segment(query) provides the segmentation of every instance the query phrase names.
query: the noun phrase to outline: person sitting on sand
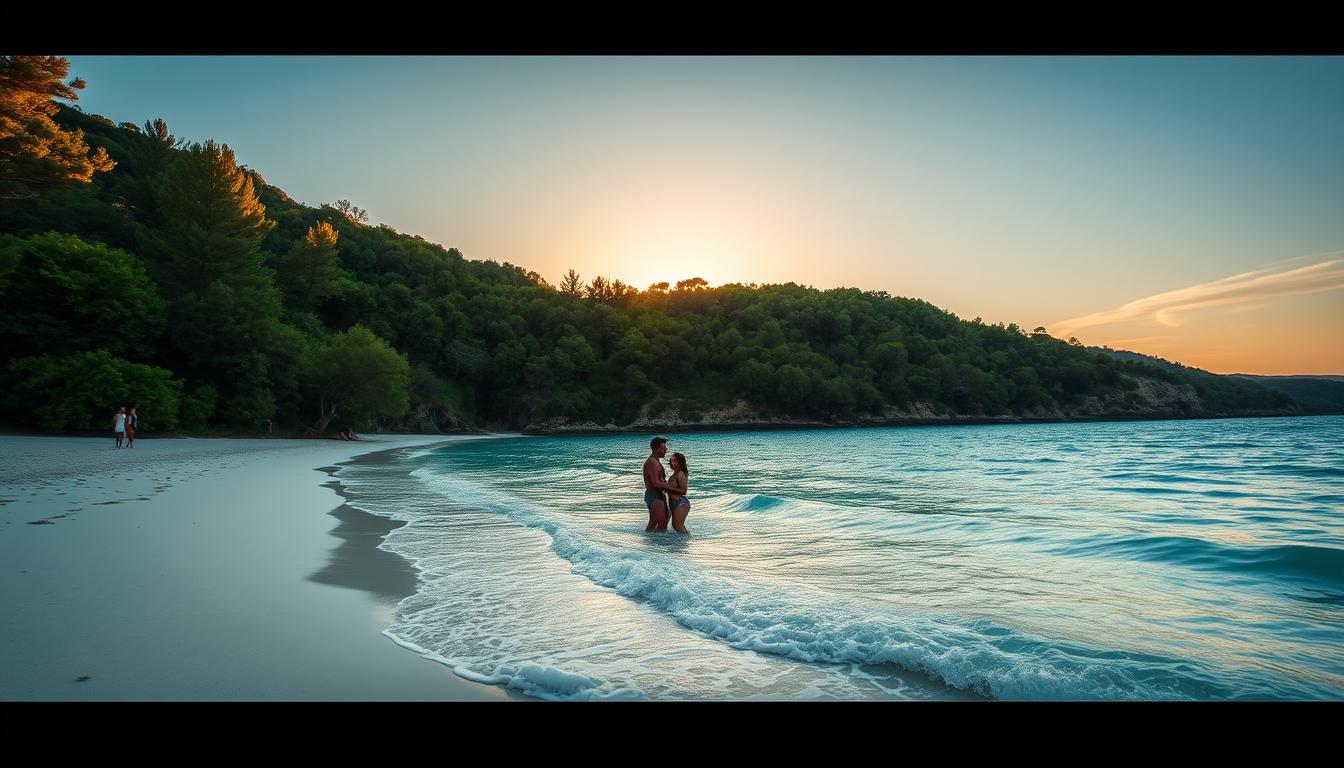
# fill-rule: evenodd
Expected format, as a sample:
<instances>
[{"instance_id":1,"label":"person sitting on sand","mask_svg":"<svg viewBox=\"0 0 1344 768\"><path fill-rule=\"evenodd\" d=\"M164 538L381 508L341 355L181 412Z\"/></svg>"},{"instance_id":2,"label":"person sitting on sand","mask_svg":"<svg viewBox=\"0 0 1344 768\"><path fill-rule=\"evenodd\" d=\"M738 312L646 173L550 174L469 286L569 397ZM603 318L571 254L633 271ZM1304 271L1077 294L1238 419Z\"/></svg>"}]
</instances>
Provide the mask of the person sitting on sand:
<instances>
[{"instance_id":1,"label":"person sitting on sand","mask_svg":"<svg viewBox=\"0 0 1344 768\"><path fill-rule=\"evenodd\" d=\"M685 521L690 509L689 499L686 495L689 474L685 456L681 453L672 453L670 463L673 470L673 475L669 483L680 490L670 492L669 510L673 527L679 534L686 534Z\"/></svg>"},{"instance_id":2,"label":"person sitting on sand","mask_svg":"<svg viewBox=\"0 0 1344 768\"><path fill-rule=\"evenodd\" d=\"M355 441L360 439L353 431L351 427L347 426L345 430L346 439L348 440Z\"/></svg>"}]
</instances>

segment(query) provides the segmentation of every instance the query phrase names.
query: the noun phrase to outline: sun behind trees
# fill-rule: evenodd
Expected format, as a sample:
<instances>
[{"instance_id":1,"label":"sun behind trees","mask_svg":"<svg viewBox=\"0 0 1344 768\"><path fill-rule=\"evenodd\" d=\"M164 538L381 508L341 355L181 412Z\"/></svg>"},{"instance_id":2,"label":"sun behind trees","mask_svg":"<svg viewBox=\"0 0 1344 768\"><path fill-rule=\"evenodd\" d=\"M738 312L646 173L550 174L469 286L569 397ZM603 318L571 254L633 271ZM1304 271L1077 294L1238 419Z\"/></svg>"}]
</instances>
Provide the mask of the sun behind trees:
<instances>
[{"instance_id":1,"label":"sun behind trees","mask_svg":"<svg viewBox=\"0 0 1344 768\"><path fill-rule=\"evenodd\" d=\"M639 415L731 407L743 400L762 415L837 420L907 409L939 414L1023 415L1095 402L1138 402L1138 377L1191 387L1212 410L1291 408L1291 401L1257 385L1121 360L1018 327L968 322L920 300L851 288L822 291L796 285L710 285L699 277L654 284L643 292L602 275L585 284L574 269L554 289L532 269L469 259L459 252L383 225L366 227L354 206L305 207L236 162L230 148L210 141L185 145L161 120L120 124L52 103L50 89L36 109L59 130L82 139L117 166L46 194L7 200L1 206L0 279L0 401L0 420L40 428L100 428L107 419L99 405L129 396L153 398L152 430L178 421L187 430L253 430L273 418L277 432L327 427L334 418L361 429L380 415L386 428L469 425L516 429L555 418L627 425ZM410 406L414 422L397 420Z\"/></svg>"}]
</instances>

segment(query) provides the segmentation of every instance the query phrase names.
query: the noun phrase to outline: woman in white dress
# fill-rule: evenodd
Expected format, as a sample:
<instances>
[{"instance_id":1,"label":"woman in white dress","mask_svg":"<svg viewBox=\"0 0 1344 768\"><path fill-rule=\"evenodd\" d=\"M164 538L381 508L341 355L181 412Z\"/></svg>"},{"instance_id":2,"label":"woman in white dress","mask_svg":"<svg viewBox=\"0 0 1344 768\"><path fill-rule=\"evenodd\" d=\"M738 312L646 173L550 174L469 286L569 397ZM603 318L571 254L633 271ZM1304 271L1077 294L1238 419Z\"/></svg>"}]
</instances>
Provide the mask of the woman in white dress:
<instances>
[{"instance_id":1,"label":"woman in white dress","mask_svg":"<svg viewBox=\"0 0 1344 768\"><path fill-rule=\"evenodd\" d=\"M115 448L122 448L122 443L125 436L125 426L126 418L125 407L123 406L118 408L113 420L115 440Z\"/></svg>"}]
</instances>

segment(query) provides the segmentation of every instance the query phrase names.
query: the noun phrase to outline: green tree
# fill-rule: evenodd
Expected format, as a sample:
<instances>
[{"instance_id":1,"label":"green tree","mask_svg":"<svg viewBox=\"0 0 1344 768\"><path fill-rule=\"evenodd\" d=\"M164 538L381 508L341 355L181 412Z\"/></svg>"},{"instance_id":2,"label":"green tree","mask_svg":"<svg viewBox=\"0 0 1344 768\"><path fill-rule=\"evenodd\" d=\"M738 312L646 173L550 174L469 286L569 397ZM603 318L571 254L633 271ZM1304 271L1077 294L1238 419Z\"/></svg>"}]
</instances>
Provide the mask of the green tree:
<instances>
[{"instance_id":1,"label":"green tree","mask_svg":"<svg viewBox=\"0 0 1344 768\"><path fill-rule=\"evenodd\" d=\"M1035 369L1028 367L1021 367L1013 372L1012 379L1014 386L1014 402L1020 408L1029 408L1048 403L1050 399L1049 394L1041 386L1039 377Z\"/></svg>"},{"instance_id":2,"label":"green tree","mask_svg":"<svg viewBox=\"0 0 1344 768\"><path fill-rule=\"evenodd\" d=\"M338 294L345 274L341 268L337 249L338 233L329 222L321 221L309 228L304 237L294 242L283 263L282 273L295 307L308 310L321 300Z\"/></svg>"},{"instance_id":3,"label":"green tree","mask_svg":"<svg viewBox=\"0 0 1344 768\"><path fill-rule=\"evenodd\" d=\"M275 226L258 197L252 175L236 165L231 149L207 140L179 152L156 186L156 196L164 226L151 232L146 243L167 293L172 297L169 309L170 337L176 356L175 370L218 387L225 400L224 417L236 423L254 423L273 416L277 407L271 381L279 370L293 365L280 319L281 300L270 271L263 264L260 243L266 232Z\"/></svg>"},{"instance_id":4,"label":"green tree","mask_svg":"<svg viewBox=\"0 0 1344 768\"><path fill-rule=\"evenodd\" d=\"M272 285L249 285L231 286L216 280L203 294L187 293L178 297L169 307L170 338L181 367L174 366L194 380L200 379L217 386L226 400L222 415L233 423L254 423L274 416L276 405L271 387L276 368L295 365L282 342L286 328L278 319L280 304L278 292Z\"/></svg>"},{"instance_id":5,"label":"green tree","mask_svg":"<svg viewBox=\"0 0 1344 768\"><path fill-rule=\"evenodd\" d=\"M157 187L156 194L164 225L151 239L163 263L164 282L180 291L202 293L216 280L232 286L270 282L262 261L259 245L266 232L273 228L249 175L237 166L233 152L228 146L209 141L195 144L179 153Z\"/></svg>"},{"instance_id":6,"label":"green tree","mask_svg":"<svg viewBox=\"0 0 1344 768\"><path fill-rule=\"evenodd\" d=\"M775 394L776 402L793 411L798 412L805 410L812 394L809 376L803 369L791 362L778 368L775 375Z\"/></svg>"},{"instance_id":7,"label":"green tree","mask_svg":"<svg viewBox=\"0 0 1344 768\"><path fill-rule=\"evenodd\" d=\"M157 367L129 362L103 350L61 356L47 355L27 357L11 362L9 370L15 380L9 387L10 411L25 415L36 425L48 429L110 430L113 413L118 406L136 406L145 427L166 432L176 428L183 384L172 378L171 372Z\"/></svg>"},{"instance_id":8,"label":"green tree","mask_svg":"<svg viewBox=\"0 0 1344 768\"><path fill-rule=\"evenodd\" d=\"M191 393L183 395L181 403L179 421L182 427L189 430L200 431L207 429L208 422L214 412L218 399L218 391L213 387L207 384L195 386Z\"/></svg>"},{"instance_id":9,"label":"green tree","mask_svg":"<svg viewBox=\"0 0 1344 768\"><path fill-rule=\"evenodd\" d=\"M334 207L340 214L350 222L357 225L366 224L369 219L367 211L356 206L348 200L341 199L337 201Z\"/></svg>"},{"instance_id":10,"label":"green tree","mask_svg":"<svg viewBox=\"0 0 1344 768\"><path fill-rule=\"evenodd\" d=\"M308 371L336 331L362 325L416 364L414 401L424 406L448 398L480 420L517 427L548 417L631 420L642 405L677 408L721 406L742 398L770 413L843 417L915 403L987 415L1070 402L1115 403L1147 377L1187 387L1203 413L1291 407L1256 384L1241 385L1177 366L1110 360L1037 330L967 321L923 301L856 289L817 290L793 284L707 286L691 278L673 292L662 282L641 293L604 276L585 287L571 269L567 295L546 288L535 272L508 264L467 260L461 253L384 226L357 226L336 207L304 207L209 144L183 149L161 121L135 128L62 106L51 118L63 131L81 130L120 163L113 172L39 198L0 204L0 232L28 237L52 231L76 234L89 249L98 241L142 257L168 307L169 329L156 343L116 347L139 315L132 312L101 328L78 312L105 300L89 287L118 273L126 258L102 253L93 265L61 254L35 285L28 259L0 249L0 295L11 314L4 355L75 354L88 344L175 372L193 385L180 407L181 420L202 429L209 418L255 424L272 415L278 424L313 423L313 404L324 398ZM323 219L339 232L340 301L321 301L291 284L290 251ZM59 310L36 307L49 288L72 304ZM283 314L270 264L276 266L293 311ZM130 312L139 299L105 310ZM574 301L587 287L595 301ZM359 417L350 405L340 415ZM0 381L0 398L12 390Z\"/></svg>"},{"instance_id":11,"label":"green tree","mask_svg":"<svg viewBox=\"0 0 1344 768\"><path fill-rule=\"evenodd\" d=\"M366 417L378 415L401 416L409 409L408 387L411 379L411 370L407 359L364 326L357 325L346 332L334 334L325 347L314 356L306 371L308 386L319 398L319 419L310 429L320 435L337 413L355 417Z\"/></svg>"},{"instance_id":12,"label":"green tree","mask_svg":"<svg viewBox=\"0 0 1344 768\"><path fill-rule=\"evenodd\" d=\"M76 183L90 183L94 173L109 171L116 165L101 146L91 154L81 129L64 130L51 119L60 109L53 99L77 100L76 91L85 88L85 82L77 78L67 83L62 82L68 72L69 60L54 56L0 56L0 199L34 198L46 191Z\"/></svg>"},{"instance_id":13,"label":"green tree","mask_svg":"<svg viewBox=\"0 0 1344 768\"><path fill-rule=\"evenodd\" d=\"M151 355L166 310L142 264L132 254L97 243L88 243L75 236L51 233L22 238L0 235L0 327L0 356L28 355L37 352L61 354L104 348L118 355L143 358Z\"/></svg>"},{"instance_id":14,"label":"green tree","mask_svg":"<svg viewBox=\"0 0 1344 768\"><path fill-rule=\"evenodd\" d=\"M583 285L579 274L571 268L562 279L559 288L560 292L568 295L578 297L583 295Z\"/></svg>"},{"instance_id":15,"label":"green tree","mask_svg":"<svg viewBox=\"0 0 1344 768\"><path fill-rule=\"evenodd\" d=\"M480 372L488 360L488 355L481 349L459 339L455 339L446 346L445 357L451 367L453 378L475 378Z\"/></svg>"},{"instance_id":16,"label":"green tree","mask_svg":"<svg viewBox=\"0 0 1344 768\"><path fill-rule=\"evenodd\" d=\"M611 284L603 277L599 276L594 278L585 291L585 297L590 300L601 302L607 302L614 298L614 294L611 288Z\"/></svg>"},{"instance_id":17,"label":"green tree","mask_svg":"<svg viewBox=\"0 0 1344 768\"><path fill-rule=\"evenodd\" d=\"M610 290L612 298L616 304L625 305L634 295L638 294L638 290L618 279L610 282Z\"/></svg>"},{"instance_id":18,"label":"green tree","mask_svg":"<svg viewBox=\"0 0 1344 768\"><path fill-rule=\"evenodd\" d=\"M185 141L173 135L162 118L144 122L143 128L130 126L131 135L127 137L125 155L114 178L118 182L113 191L117 203L131 211L142 225L158 227L161 222L155 188L162 175L172 164L176 152L185 145Z\"/></svg>"}]
</instances>

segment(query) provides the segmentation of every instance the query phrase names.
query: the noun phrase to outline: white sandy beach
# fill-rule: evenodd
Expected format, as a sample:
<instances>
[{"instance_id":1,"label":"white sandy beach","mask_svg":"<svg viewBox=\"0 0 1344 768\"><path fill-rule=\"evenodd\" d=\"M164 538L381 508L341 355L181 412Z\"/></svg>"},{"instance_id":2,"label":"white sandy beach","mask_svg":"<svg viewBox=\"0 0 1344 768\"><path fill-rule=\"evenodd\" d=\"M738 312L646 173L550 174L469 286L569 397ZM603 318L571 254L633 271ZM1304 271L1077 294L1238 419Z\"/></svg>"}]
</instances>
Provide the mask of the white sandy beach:
<instances>
[{"instance_id":1,"label":"white sandy beach","mask_svg":"<svg viewBox=\"0 0 1344 768\"><path fill-rule=\"evenodd\" d=\"M447 668L398 646L383 634L397 601L414 585L414 570L397 556L374 547L394 524L345 507L322 468L373 451L471 438L377 435L360 442L271 439L138 439L133 450L114 450L112 439L0 436L0 684L0 700L506 700L506 691L460 679Z\"/></svg>"}]
</instances>

